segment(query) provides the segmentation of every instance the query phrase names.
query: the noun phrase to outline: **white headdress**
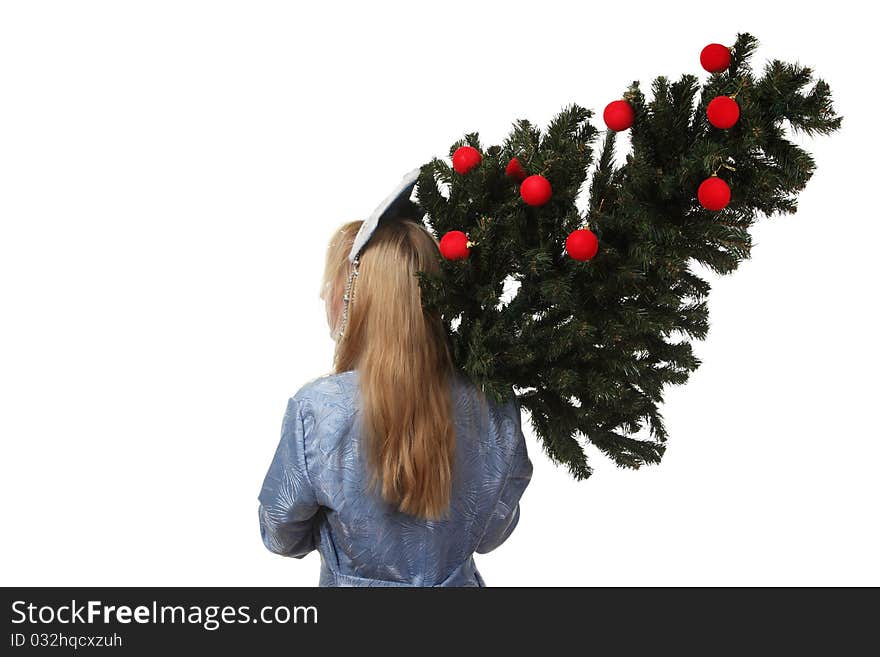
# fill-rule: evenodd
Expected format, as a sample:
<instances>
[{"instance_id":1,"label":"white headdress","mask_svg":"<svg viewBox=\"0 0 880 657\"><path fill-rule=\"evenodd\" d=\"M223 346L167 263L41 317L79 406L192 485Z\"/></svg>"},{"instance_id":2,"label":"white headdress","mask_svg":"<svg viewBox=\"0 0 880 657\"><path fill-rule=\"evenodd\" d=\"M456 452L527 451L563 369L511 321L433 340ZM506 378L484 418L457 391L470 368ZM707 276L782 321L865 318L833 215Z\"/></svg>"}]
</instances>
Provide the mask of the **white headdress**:
<instances>
[{"instance_id":1,"label":"white headdress","mask_svg":"<svg viewBox=\"0 0 880 657\"><path fill-rule=\"evenodd\" d=\"M340 340L344 333L347 321L348 307L353 294L353 286L358 274L359 257L361 252L377 227L380 221L392 219L406 213L415 214L416 218L420 217L420 212L410 199L420 172L420 168L416 168L407 173L395 188L362 224L355 238L351 249L348 258L351 263L351 269L343 300L343 308L341 324L338 336Z\"/></svg>"}]
</instances>

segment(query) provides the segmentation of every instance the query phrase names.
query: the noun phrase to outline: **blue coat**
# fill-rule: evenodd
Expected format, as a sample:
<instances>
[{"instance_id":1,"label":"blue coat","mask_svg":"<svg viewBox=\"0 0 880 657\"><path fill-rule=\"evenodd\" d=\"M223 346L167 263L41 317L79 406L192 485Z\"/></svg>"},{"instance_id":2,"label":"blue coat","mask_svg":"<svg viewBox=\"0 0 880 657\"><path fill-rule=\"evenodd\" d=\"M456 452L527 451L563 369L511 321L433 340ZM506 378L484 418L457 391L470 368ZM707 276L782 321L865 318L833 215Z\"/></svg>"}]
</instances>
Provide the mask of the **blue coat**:
<instances>
[{"instance_id":1,"label":"blue coat","mask_svg":"<svg viewBox=\"0 0 880 657\"><path fill-rule=\"evenodd\" d=\"M451 380L456 437L451 514L446 520L427 521L400 512L368 489L359 428L359 400L356 370L314 378L289 399L282 426L280 441L259 495L259 522L263 542L270 551L299 559L317 548L321 557L320 586L485 586L473 558L474 553L487 553L502 544L516 527L519 517L519 500L531 477L532 469L521 428L520 406L512 390L507 403L497 404L485 397L457 371Z\"/></svg>"}]
</instances>

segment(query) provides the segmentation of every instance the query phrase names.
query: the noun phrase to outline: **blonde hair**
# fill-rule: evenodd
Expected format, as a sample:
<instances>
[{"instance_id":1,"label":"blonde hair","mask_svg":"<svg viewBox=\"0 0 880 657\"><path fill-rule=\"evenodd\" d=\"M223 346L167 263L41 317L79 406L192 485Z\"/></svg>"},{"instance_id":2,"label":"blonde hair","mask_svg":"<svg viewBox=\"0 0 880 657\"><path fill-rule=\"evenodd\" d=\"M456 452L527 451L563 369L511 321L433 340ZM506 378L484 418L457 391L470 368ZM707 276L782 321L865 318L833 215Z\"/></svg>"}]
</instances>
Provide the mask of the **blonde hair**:
<instances>
[{"instance_id":1,"label":"blonde hair","mask_svg":"<svg viewBox=\"0 0 880 657\"><path fill-rule=\"evenodd\" d=\"M427 519L439 519L447 513L451 496L455 438L450 383L454 372L448 338L439 314L423 309L417 271L440 272L438 243L421 222L406 218L380 223L359 255L358 275L353 278L344 333L337 341L334 357L334 373L358 370L363 428L371 487L378 487L383 498L405 513ZM321 295L333 304L331 331L337 335L341 319L339 311L352 266L347 257L362 221L350 221L339 228L329 241Z\"/></svg>"}]
</instances>

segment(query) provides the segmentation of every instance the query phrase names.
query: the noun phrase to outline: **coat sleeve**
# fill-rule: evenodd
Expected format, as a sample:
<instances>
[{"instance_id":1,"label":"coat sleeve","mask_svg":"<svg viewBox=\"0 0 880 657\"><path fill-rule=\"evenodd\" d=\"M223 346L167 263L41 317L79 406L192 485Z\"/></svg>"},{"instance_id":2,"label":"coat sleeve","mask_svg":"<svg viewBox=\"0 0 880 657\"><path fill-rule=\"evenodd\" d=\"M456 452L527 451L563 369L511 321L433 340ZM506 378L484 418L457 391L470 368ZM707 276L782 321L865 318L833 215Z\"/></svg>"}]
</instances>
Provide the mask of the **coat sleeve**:
<instances>
[{"instance_id":1,"label":"coat sleeve","mask_svg":"<svg viewBox=\"0 0 880 657\"><path fill-rule=\"evenodd\" d=\"M515 399L512 405L515 415L513 426L515 446L512 461L500 495L485 531L475 551L481 554L489 552L501 545L515 529L520 515L520 499L532 476L533 466L528 457L525 440L521 426L520 403Z\"/></svg>"},{"instance_id":2,"label":"coat sleeve","mask_svg":"<svg viewBox=\"0 0 880 657\"><path fill-rule=\"evenodd\" d=\"M259 494L259 521L262 540L267 549L280 555L301 558L316 548L313 530L314 520L319 508L309 474L305 457L305 440L309 439L309 430L314 420L308 411L307 402L290 397L283 420L280 440Z\"/></svg>"}]
</instances>

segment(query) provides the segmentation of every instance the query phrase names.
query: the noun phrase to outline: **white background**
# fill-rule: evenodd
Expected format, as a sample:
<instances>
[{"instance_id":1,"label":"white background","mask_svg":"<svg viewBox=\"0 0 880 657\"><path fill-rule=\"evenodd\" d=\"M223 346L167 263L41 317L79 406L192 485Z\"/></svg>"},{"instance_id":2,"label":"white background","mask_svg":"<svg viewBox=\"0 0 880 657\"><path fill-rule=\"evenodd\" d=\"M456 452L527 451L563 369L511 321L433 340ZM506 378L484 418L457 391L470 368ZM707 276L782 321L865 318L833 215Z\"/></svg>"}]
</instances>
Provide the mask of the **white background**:
<instances>
[{"instance_id":1,"label":"white background","mask_svg":"<svg viewBox=\"0 0 880 657\"><path fill-rule=\"evenodd\" d=\"M761 42L752 63L757 74L771 58L808 65L830 85L844 128L830 137L794 138L814 155L819 166L793 214L760 221L752 257L732 276L712 282L710 335L695 347L703 363L686 386L670 389L663 409L671 437L663 465L633 472L618 469L591 449L595 476L580 484L549 462L527 427L534 478L522 501L522 522L507 544L477 561L488 585L879 585L876 275L876 129L873 28L861 3L673 3L478 2L406 3L152 2L4 2L0 7L0 470L0 582L5 585L312 585L318 581L318 555L300 561L271 555L259 540L256 497L279 436L286 401L303 383L330 370L332 350L318 289L326 241L339 223L366 216L408 170L439 154L467 131L480 131L484 145L500 143L517 117L544 125L569 101L594 109L599 129L602 109L636 79L649 96L652 78L690 72L706 80L697 56L708 42L732 44L738 31L752 32Z\"/></svg>"}]
</instances>

